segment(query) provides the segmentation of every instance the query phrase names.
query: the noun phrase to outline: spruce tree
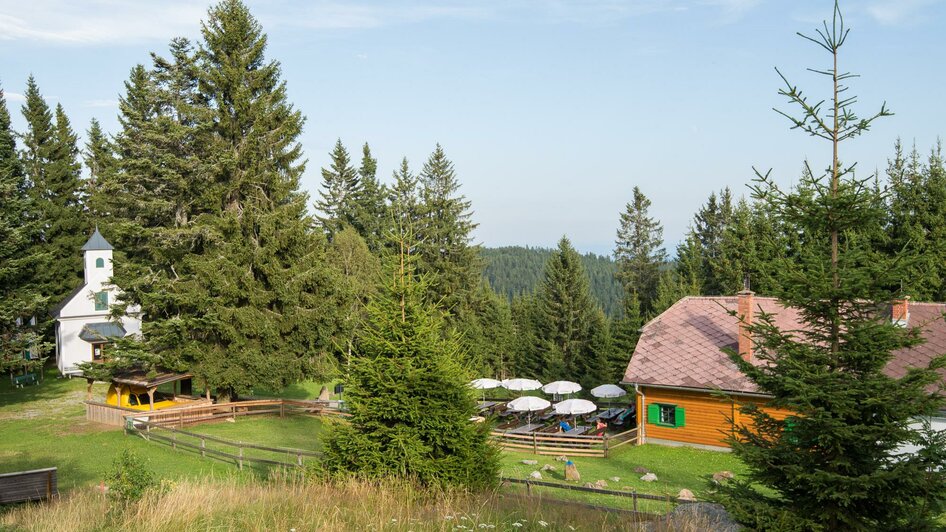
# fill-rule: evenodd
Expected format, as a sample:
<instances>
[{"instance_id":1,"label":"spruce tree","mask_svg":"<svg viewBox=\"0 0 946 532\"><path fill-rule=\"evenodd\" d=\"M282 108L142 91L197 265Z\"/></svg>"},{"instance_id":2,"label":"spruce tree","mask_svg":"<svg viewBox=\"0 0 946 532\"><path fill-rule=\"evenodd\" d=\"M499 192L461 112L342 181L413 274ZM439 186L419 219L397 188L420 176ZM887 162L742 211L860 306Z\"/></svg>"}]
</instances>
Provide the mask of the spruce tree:
<instances>
[{"instance_id":1,"label":"spruce tree","mask_svg":"<svg viewBox=\"0 0 946 532\"><path fill-rule=\"evenodd\" d=\"M599 319L600 310L595 304L590 294L588 279L579 255L574 249L567 238L563 237L559 243L557 252L551 257L546 267L544 277L536 295L535 310L535 329L536 343L533 347L535 355L541 359L530 366L542 369L541 378L548 380L568 379L576 381L587 387L597 385L603 371L607 369L607 353L593 348L592 342L597 328L603 326Z\"/></svg>"},{"instance_id":2,"label":"spruce tree","mask_svg":"<svg viewBox=\"0 0 946 532\"><path fill-rule=\"evenodd\" d=\"M732 218L732 201L731 192L728 187L720 192L719 197L714 191L709 197L706 203L696 214L694 220L694 231L700 243L703 262L703 289L706 294L713 295L725 294L725 288L715 276L719 268L718 262L723 259L723 251L721 245L726 229Z\"/></svg>"},{"instance_id":3,"label":"spruce tree","mask_svg":"<svg viewBox=\"0 0 946 532\"><path fill-rule=\"evenodd\" d=\"M387 206L385 202L388 193L386 187L377 179L377 160L373 158L368 143L364 143L362 151L362 160L358 171L361 184L360 193L356 201L356 210L353 224L367 244L371 251L376 253L380 250L387 225Z\"/></svg>"},{"instance_id":4,"label":"spruce tree","mask_svg":"<svg viewBox=\"0 0 946 532\"><path fill-rule=\"evenodd\" d=\"M822 177L810 172L794 190L781 191L767 174L760 176L754 193L804 242L793 257L774 262L783 282L776 294L784 305L798 309L803 326L782 331L771 315L759 314L749 328L759 363L749 363L733 352L729 357L762 393L772 396L769 406L794 413L782 421L747 403L740 410L751 419L751 426L739 425L730 441L734 454L748 466L747 480L726 488L728 508L743 522L755 529L836 530L924 530L936 528L946 497L946 455L943 439L911 428L912 423L943 408L942 379L937 370L946 366L946 359L939 357L927 367L914 367L898 378L889 376L884 371L894 352L921 344L920 323L901 327L891 321L887 303L900 296L898 268L912 259L901 252L891 257L875 245L875 233L887 216L870 179L858 179L851 166L840 163L839 146L865 132L876 119L891 114L885 107L865 118L855 115L845 82L853 76L838 69L839 51L849 35L836 3L833 21L809 39L831 54L831 66L815 71L831 80L831 97L815 105L782 75L786 86L779 92L800 109L800 117L783 113L794 127L826 141L832 148L831 162ZM897 449L906 442L921 445L919 453L903 454Z\"/></svg>"},{"instance_id":5,"label":"spruce tree","mask_svg":"<svg viewBox=\"0 0 946 532\"><path fill-rule=\"evenodd\" d=\"M700 240L694 229L690 227L685 238L678 246L676 252L675 270L684 284L688 287L688 291L695 294L703 294L706 283L704 266L703 249Z\"/></svg>"},{"instance_id":6,"label":"spruce tree","mask_svg":"<svg viewBox=\"0 0 946 532\"><path fill-rule=\"evenodd\" d=\"M650 312L656 295L659 270L666 260L666 253L663 248L663 229L659 221L649 216L648 212L651 202L635 185L633 192L633 200L628 203L624 212L620 214L620 225L617 231L617 238L614 254L618 269L618 277L624 286L626 298L636 295L643 312Z\"/></svg>"},{"instance_id":7,"label":"spruce tree","mask_svg":"<svg viewBox=\"0 0 946 532\"><path fill-rule=\"evenodd\" d=\"M102 129L98 120L93 118L87 133L87 140L83 154L85 165L89 172L88 194L94 196L97 185L115 171L116 164L115 147L112 141Z\"/></svg>"},{"instance_id":8,"label":"spruce tree","mask_svg":"<svg viewBox=\"0 0 946 532\"><path fill-rule=\"evenodd\" d=\"M324 239L310 230L314 222L306 212L307 196L299 190L301 148L297 141L304 119L287 100L285 83L280 80L280 63L265 59L266 35L241 1L226 0L211 7L196 57L187 54L138 77L130 87L142 105L129 106L129 115L142 123L130 130L157 137L148 146L167 147L162 142L185 127L196 126L195 136L182 143L184 152L164 151L174 162L172 178L183 178L164 203L154 196L155 251L156 259L147 276L127 290L149 318L144 325L144 337L149 349L162 357L164 365L188 370L225 398L248 391L258 384L276 389L301 379L324 376L330 370L332 343L340 324L336 273L326 264ZM167 122L166 137L147 127L154 119L145 118L174 95L182 96L180 106L188 111L176 124ZM150 179L157 174L144 158L135 160L143 171L129 174L129 183L136 184L135 175ZM152 83L171 88L167 93L151 90Z\"/></svg>"},{"instance_id":9,"label":"spruce tree","mask_svg":"<svg viewBox=\"0 0 946 532\"><path fill-rule=\"evenodd\" d=\"M472 232L478 225L472 221L471 203L459 192L460 184L456 177L453 164L446 156L442 146L438 145L425 163L418 179L421 187L418 230L419 236L417 247L420 258L419 267L423 273L431 276L431 296L433 300L441 302L448 311L454 312L458 306L464 305L479 283L483 267L478 245L472 245Z\"/></svg>"},{"instance_id":10,"label":"spruce tree","mask_svg":"<svg viewBox=\"0 0 946 532\"><path fill-rule=\"evenodd\" d=\"M461 349L456 338L449 331L439 310L426 300L427 289L424 278L418 276L417 259L407 252L411 246L409 235L396 242L398 252L387 257L384 263L386 280L379 293L368 305L368 326L359 340L360 348L345 379L347 404L351 415L346 423L336 425L325 439L323 466L328 472L353 474L372 479L391 477L406 479L426 485L480 490L495 486L498 473L498 451L488 440L488 425L471 423L468 419L475 414L475 398L467 383L471 375L460 365Z\"/></svg>"},{"instance_id":11,"label":"spruce tree","mask_svg":"<svg viewBox=\"0 0 946 532\"><path fill-rule=\"evenodd\" d=\"M37 317L46 306L47 300L36 286L35 275L43 263L33 244L39 231L39 219L34 210L24 171L16 150L16 142L3 90L0 88L0 371L31 370L40 365L43 357L49 351L49 344L42 342L37 329L30 325L32 318ZM26 353L33 354L28 359Z\"/></svg>"},{"instance_id":12,"label":"spruce tree","mask_svg":"<svg viewBox=\"0 0 946 532\"><path fill-rule=\"evenodd\" d=\"M322 168L322 185L323 189L320 193L321 200L317 201L315 206L322 214L318 219L329 238L345 226L354 226L359 230L356 222L359 198L361 194L361 182L357 169L352 166L350 155L339 138L330 154L331 162L329 168Z\"/></svg>"},{"instance_id":13,"label":"spruce tree","mask_svg":"<svg viewBox=\"0 0 946 532\"><path fill-rule=\"evenodd\" d=\"M419 205L420 201L417 177L410 170L409 163L406 156L392 175L394 182L388 193L389 212L387 219L396 226L408 226L415 227L419 225Z\"/></svg>"},{"instance_id":14,"label":"spruce tree","mask_svg":"<svg viewBox=\"0 0 946 532\"><path fill-rule=\"evenodd\" d=\"M24 145L22 156L34 208L40 219L36 253L47 256L49 260L37 274L41 293L51 305L58 303L83 281L80 249L90 233L91 223L85 215L83 203L84 187L78 155L77 138L61 105L52 112L43 98L32 75L28 80L25 103L22 111L27 123L27 132L23 135Z\"/></svg>"}]
</instances>

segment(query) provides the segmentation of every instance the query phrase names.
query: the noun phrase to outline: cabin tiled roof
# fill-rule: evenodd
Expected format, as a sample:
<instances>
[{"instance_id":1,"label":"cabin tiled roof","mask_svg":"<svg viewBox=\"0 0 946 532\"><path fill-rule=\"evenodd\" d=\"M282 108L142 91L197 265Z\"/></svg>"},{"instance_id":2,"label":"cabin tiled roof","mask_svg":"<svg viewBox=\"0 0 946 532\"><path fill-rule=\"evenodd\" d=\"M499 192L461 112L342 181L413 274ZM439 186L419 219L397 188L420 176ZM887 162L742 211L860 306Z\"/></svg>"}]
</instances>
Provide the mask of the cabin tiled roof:
<instances>
[{"instance_id":1,"label":"cabin tiled roof","mask_svg":"<svg viewBox=\"0 0 946 532\"><path fill-rule=\"evenodd\" d=\"M736 310L738 297L686 297L646 324L627 368L623 381L631 383L749 393L756 393L757 389L736 367L722 349L729 348L736 350L738 345L738 319L728 313ZM909 304L909 326L920 326L926 341L923 345L897 351L885 371L891 377L902 377L910 367L925 367L933 357L946 353L946 323L943 318L946 303L914 303ZM799 313L795 309L784 307L774 298L754 296L752 305L755 314L760 310L774 316L776 325L782 330L798 330L800 326ZM752 358L754 363L761 364L758 358Z\"/></svg>"}]
</instances>

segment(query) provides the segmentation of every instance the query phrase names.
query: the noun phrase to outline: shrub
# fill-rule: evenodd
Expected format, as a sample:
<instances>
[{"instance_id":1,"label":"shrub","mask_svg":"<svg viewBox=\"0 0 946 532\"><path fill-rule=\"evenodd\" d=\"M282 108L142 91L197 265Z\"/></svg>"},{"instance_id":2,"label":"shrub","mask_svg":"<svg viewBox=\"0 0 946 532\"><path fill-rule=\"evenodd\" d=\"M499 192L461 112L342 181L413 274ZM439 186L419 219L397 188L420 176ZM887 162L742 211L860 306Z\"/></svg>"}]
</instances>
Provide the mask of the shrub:
<instances>
[{"instance_id":1,"label":"shrub","mask_svg":"<svg viewBox=\"0 0 946 532\"><path fill-rule=\"evenodd\" d=\"M125 449L122 453L113 463L112 469L106 478L109 488L110 496L123 503L138 501L150 489L154 488L156 476L147 466L146 462L136 453L130 449Z\"/></svg>"}]
</instances>

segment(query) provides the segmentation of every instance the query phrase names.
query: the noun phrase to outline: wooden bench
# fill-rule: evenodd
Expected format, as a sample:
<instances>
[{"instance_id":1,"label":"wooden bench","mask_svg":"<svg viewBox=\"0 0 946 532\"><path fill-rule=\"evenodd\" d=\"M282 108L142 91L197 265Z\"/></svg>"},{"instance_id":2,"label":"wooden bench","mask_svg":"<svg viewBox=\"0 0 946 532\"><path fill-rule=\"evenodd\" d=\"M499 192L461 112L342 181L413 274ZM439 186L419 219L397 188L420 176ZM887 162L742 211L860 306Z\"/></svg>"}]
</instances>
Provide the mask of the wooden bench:
<instances>
[{"instance_id":1,"label":"wooden bench","mask_svg":"<svg viewBox=\"0 0 946 532\"><path fill-rule=\"evenodd\" d=\"M0 474L0 504L4 504L49 499L54 495L58 495L57 478L57 468L48 468L28 471Z\"/></svg>"},{"instance_id":2,"label":"wooden bench","mask_svg":"<svg viewBox=\"0 0 946 532\"><path fill-rule=\"evenodd\" d=\"M22 375L16 376L15 375L14 379L14 385L19 388L27 385L31 385L38 384L38 379L36 375L37 374L30 373Z\"/></svg>"}]
</instances>

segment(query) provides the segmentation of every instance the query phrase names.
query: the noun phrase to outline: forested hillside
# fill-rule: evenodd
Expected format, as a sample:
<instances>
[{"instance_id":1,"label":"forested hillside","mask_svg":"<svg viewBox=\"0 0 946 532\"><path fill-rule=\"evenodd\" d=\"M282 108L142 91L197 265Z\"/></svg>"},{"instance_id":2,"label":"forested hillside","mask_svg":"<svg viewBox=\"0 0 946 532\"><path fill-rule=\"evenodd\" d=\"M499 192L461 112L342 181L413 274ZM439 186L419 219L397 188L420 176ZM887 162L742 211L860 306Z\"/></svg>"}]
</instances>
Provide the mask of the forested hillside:
<instances>
[{"instance_id":1,"label":"forested hillside","mask_svg":"<svg viewBox=\"0 0 946 532\"><path fill-rule=\"evenodd\" d=\"M482 255L486 263L484 274L494 291L511 299L518 295L531 294L542 278L545 265L555 251L552 249L524 246L508 246L493 248L482 248ZM581 256L582 263L589 277L592 295L608 316L615 317L620 313L620 304L622 296L622 286L616 278L617 267L610 257L588 253Z\"/></svg>"}]
</instances>

